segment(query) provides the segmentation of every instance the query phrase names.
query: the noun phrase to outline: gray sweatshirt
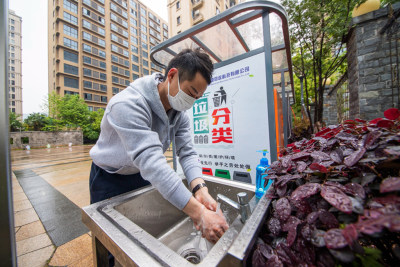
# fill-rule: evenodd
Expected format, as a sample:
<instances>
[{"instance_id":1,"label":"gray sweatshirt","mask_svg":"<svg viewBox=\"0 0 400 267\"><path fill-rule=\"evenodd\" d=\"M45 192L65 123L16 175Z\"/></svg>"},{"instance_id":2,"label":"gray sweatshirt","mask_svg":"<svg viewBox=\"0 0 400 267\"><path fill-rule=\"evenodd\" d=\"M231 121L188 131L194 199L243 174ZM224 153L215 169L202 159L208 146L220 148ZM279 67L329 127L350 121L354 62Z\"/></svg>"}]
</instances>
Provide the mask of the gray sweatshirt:
<instances>
[{"instance_id":1,"label":"gray sweatshirt","mask_svg":"<svg viewBox=\"0 0 400 267\"><path fill-rule=\"evenodd\" d=\"M113 97L108 104L101 123L101 134L96 144L90 151L90 155L96 165L110 173L116 173L126 175L140 172L142 177L153 185L162 195L166 199L179 209L184 208L192 195L184 185L179 177L168 164L164 154L170 145L173 137L175 138L176 152L189 185L193 179L203 176L197 153L195 152L191 139L189 117L183 112L175 112L169 118L161 102L157 86L162 80L162 76L159 72L155 74L138 79L125 89Z\"/></svg>"}]
</instances>

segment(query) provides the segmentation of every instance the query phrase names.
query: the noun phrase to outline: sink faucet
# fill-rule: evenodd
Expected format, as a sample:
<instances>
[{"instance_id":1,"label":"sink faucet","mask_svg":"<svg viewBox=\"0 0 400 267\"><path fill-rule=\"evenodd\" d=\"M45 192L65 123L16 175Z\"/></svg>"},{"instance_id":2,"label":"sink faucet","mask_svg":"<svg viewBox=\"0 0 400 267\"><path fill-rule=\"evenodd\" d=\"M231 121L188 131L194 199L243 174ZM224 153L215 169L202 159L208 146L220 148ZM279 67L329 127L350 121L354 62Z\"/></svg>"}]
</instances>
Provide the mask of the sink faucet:
<instances>
[{"instance_id":1,"label":"sink faucet","mask_svg":"<svg viewBox=\"0 0 400 267\"><path fill-rule=\"evenodd\" d=\"M251 210L248 202L249 202L247 193L243 192L237 193L238 203L225 196L221 194L217 194L217 201L222 201L239 211L241 218L242 223L245 223L248 218L249 218L251 214Z\"/></svg>"}]
</instances>

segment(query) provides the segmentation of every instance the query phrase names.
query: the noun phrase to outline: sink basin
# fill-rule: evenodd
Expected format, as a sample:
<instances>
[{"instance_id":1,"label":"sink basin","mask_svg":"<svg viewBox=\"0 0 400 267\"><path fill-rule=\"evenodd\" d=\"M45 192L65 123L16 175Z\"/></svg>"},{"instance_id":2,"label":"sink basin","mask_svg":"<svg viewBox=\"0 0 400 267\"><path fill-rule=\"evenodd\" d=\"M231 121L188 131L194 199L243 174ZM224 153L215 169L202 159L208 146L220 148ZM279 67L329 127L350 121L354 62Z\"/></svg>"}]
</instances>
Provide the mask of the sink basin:
<instances>
[{"instance_id":1,"label":"sink basin","mask_svg":"<svg viewBox=\"0 0 400 267\"><path fill-rule=\"evenodd\" d=\"M106 250L110 251L121 266L195 266L242 266L245 262L265 216L270 201L265 198L259 200L254 197L254 186L248 184L212 177L203 177L207 184L210 193L215 199L217 194L222 194L237 202L237 193L246 192L249 197L252 214L245 224L241 223L238 211L222 202L220 207L224 214L230 227L217 243L213 244L202 238L200 232L196 231L190 218L184 213L165 200L157 190L150 186L121 195L83 208L82 220L92 232L95 265L102 266L108 264Z\"/></svg>"}]
</instances>

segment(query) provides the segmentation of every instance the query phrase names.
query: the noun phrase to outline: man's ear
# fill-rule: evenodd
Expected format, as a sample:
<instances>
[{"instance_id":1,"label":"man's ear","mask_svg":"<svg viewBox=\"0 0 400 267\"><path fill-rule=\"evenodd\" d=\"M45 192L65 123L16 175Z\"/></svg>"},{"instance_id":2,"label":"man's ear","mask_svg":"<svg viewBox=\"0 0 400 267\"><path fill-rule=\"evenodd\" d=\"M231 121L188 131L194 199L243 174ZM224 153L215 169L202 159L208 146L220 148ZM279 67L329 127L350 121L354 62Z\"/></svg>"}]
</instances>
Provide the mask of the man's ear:
<instances>
[{"instance_id":1,"label":"man's ear","mask_svg":"<svg viewBox=\"0 0 400 267\"><path fill-rule=\"evenodd\" d=\"M177 68L171 68L168 73L167 76L169 80L170 82L174 76L178 74L178 72Z\"/></svg>"}]
</instances>

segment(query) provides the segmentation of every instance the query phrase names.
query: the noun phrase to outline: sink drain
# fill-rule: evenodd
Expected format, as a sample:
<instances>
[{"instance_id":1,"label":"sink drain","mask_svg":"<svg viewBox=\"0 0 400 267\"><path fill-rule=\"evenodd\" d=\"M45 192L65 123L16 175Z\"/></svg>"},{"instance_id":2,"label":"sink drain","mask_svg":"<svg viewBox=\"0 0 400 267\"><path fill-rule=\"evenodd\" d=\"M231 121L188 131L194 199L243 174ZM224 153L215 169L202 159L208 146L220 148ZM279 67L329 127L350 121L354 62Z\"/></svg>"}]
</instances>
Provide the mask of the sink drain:
<instances>
[{"instance_id":1,"label":"sink drain","mask_svg":"<svg viewBox=\"0 0 400 267\"><path fill-rule=\"evenodd\" d=\"M188 249L184 251L180 254L183 258L184 258L191 263L195 264L199 264L201 261L202 260L201 257L200 253L199 253L194 249Z\"/></svg>"}]
</instances>

